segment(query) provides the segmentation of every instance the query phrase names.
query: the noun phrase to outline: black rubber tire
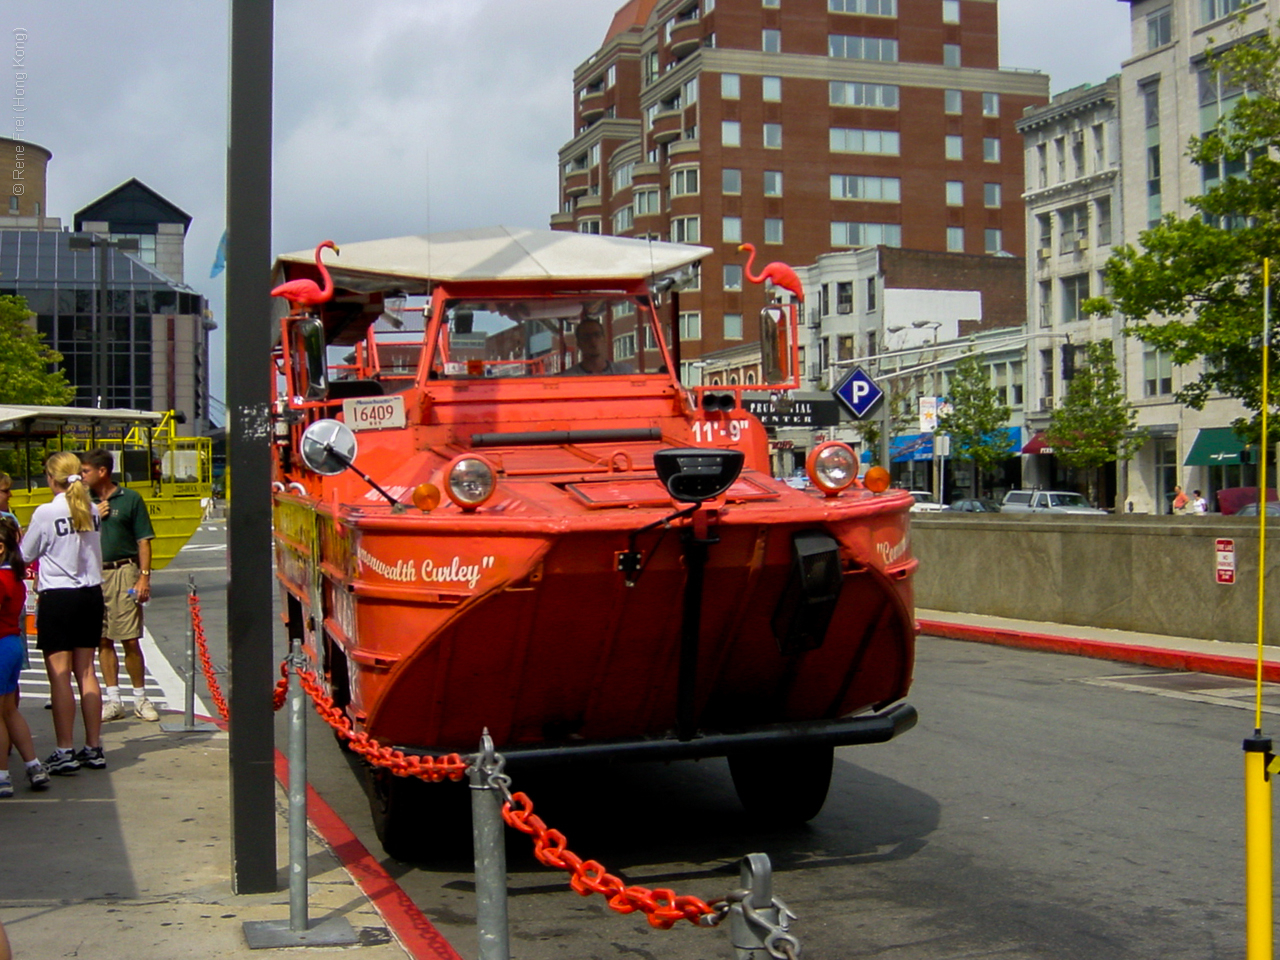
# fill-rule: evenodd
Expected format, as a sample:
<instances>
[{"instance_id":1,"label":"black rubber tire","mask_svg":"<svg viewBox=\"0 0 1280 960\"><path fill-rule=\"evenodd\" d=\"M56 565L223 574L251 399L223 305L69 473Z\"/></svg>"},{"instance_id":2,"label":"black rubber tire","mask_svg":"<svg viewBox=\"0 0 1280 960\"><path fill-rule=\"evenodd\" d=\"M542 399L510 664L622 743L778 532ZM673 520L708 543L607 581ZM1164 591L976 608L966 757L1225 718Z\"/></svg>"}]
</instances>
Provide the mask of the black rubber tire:
<instances>
[{"instance_id":1,"label":"black rubber tire","mask_svg":"<svg viewBox=\"0 0 1280 960\"><path fill-rule=\"evenodd\" d=\"M730 755L728 761L735 789L740 801L751 819L767 825L792 825L806 823L821 811L829 791L835 748L827 746L800 746L765 750L757 750Z\"/></svg>"},{"instance_id":2,"label":"black rubber tire","mask_svg":"<svg viewBox=\"0 0 1280 960\"><path fill-rule=\"evenodd\" d=\"M457 856L470 848L469 809L469 793L466 782L427 783L417 778L396 776L385 769L366 767L366 785L372 818L377 836L387 854L398 861L419 862Z\"/></svg>"}]
</instances>

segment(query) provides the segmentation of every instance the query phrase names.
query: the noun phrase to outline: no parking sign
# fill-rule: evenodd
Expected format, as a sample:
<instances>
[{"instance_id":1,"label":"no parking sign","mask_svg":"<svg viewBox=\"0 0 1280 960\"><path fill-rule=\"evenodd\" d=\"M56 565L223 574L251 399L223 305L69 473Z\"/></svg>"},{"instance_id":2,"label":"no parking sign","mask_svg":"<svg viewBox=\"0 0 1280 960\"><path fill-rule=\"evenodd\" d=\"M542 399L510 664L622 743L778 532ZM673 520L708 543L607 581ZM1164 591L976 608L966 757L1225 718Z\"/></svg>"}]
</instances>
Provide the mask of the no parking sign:
<instances>
[{"instance_id":1,"label":"no parking sign","mask_svg":"<svg viewBox=\"0 0 1280 960\"><path fill-rule=\"evenodd\" d=\"M1235 580L1236 564L1235 557L1234 540L1220 538L1215 540L1216 562L1216 579L1219 584L1233 584Z\"/></svg>"}]
</instances>

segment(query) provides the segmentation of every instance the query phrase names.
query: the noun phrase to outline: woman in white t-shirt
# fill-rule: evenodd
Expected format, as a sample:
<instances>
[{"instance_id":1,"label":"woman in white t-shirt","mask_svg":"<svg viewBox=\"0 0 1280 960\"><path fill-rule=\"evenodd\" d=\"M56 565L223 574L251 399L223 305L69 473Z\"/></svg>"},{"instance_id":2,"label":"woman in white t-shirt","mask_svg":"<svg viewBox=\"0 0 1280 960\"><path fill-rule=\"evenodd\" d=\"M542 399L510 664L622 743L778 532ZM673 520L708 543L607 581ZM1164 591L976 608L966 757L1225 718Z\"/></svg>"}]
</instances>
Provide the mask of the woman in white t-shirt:
<instances>
[{"instance_id":1,"label":"woman in white t-shirt","mask_svg":"<svg viewBox=\"0 0 1280 960\"><path fill-rule=\"evenodd\" d=\"M20 546L27 564L39 560L38 574L37 647L43 654L50 683L57 750L45 762L51 774L71 775L81 768L103 769L107 766L100 740L101 718L101 689L96 676L94 658L103 627L102 561L98 513L93 507L89 491L81 481L79 455L66 451L50 455L44 469L54 500L35 509ZM85 730L85 747L73 753L75 699L70 685L73 674L78 687Z\"/></svg>"}]
</instances>

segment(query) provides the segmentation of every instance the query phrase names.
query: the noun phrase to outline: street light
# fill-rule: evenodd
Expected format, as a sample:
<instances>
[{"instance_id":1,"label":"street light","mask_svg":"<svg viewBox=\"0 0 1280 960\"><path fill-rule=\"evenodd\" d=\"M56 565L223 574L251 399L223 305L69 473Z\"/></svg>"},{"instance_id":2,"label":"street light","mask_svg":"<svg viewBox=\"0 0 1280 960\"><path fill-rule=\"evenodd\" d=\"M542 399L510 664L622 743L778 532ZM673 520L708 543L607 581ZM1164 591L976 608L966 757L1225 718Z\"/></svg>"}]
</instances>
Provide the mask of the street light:
<instances>
[{"instance_id":1,"label":"street light","mask_svg":"<svg viewBox=\"0 0 1280 960\"><path fill-rule=\"evenodd\" d=\"M938 337L938 330L942 324L938 321L918 320L912 322L912 326L917 329L932 328L933 332L933 336L932 343L936 345Z\"/></svg>"},{"instance_id":2,"label":"street light","mask_svg":"<svg viewBox=\"0 0 1280 960\"><path fill-rule=\"evenodd\" d=\"M140 244L136 238L121 238L115 239L101 235L69 236L68 247L72 250L89 250L95 248L99 250L97 274L98 286L92 333L93 356L91 383L91 405L103 406L109 382L109 354L107 342L109 292L107 278L108 250L113 248L128 252L137 252Z\"/></svg>"}]
</instances>

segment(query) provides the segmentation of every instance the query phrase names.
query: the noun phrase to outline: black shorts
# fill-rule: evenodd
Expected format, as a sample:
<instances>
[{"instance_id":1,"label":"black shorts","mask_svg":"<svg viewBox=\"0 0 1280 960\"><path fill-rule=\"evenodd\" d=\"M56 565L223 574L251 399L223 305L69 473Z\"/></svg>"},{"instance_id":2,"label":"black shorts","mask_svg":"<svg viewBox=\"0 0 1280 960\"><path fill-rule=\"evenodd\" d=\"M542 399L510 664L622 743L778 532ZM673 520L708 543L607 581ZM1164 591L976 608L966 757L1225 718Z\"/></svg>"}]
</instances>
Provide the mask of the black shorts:
<instances>
[{"instance_id":1,"label":"black shorts","mask_svg":"<svg viewBox=\"0 0 1280 960\"><path fill-rule=\"evenodd\" d=\"M43 590L39 594L36 623L37 635L37 649L44 653L67 651L79 648L97 648L100 642L104 610L104 602L101 584L88 587Z\"/></svg>"}]
</instances>

